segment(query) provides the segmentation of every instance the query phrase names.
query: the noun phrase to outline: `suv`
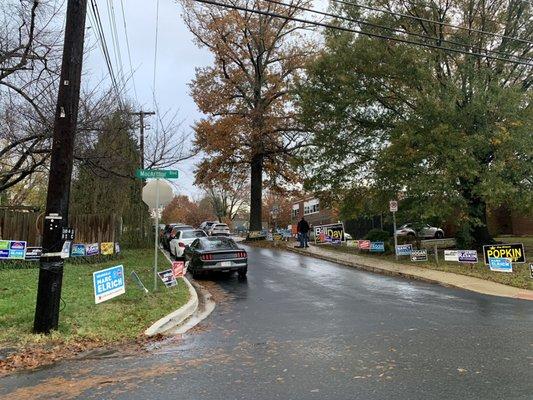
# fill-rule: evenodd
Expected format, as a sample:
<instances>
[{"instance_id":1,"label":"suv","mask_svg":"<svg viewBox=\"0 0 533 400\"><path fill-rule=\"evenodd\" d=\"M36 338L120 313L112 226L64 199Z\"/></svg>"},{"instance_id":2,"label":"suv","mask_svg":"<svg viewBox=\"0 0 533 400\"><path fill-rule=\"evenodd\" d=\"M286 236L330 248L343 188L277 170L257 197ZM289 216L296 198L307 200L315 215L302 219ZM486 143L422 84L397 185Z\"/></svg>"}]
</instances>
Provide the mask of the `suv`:
<instances>
[{"instance_id":1,"label":"suv","mask_svg":"<svg viewBox=\"0 0 533 400\"><path fill-rule=\"evenodd\" d=\"M199 229L201 229L207 232L210 230L213 225L219 223L216 221L205 221L200 224Z\"/></svg>"},{"instance_id":2,"label":"suv","mask_svg":"<svg viewBox=\"0 0 533 400\"><path fill-rule=\"evenodd\" d=\"M161 244L165 250L169 250L170 248L169 244L171 239L175 236L176 232L179 230L193 229L194 228L188 225L177 223L172 223L166 225L162 233L161 240Z\"/></svg>"},{"instance_id":3,"label":"suv","mask_svg":"<svg viewBox=\"0 0 533 400\"><path fill-rule=\"evenodd\" d=\"M210 236L229 236L230 234L230 230L227 224L215 223L211 227L208 232Z\"/></svg>"}]
</instances>

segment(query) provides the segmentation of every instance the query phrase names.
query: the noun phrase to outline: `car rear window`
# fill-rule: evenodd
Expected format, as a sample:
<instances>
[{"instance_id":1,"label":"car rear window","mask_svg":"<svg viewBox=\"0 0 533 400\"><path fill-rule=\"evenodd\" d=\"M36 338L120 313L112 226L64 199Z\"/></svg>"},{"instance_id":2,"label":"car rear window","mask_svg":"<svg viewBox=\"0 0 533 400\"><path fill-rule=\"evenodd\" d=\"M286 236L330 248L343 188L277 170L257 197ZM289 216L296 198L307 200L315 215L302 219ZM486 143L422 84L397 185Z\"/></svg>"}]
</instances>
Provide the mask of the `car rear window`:
<instances>
[{"instance_id":1,"label":"car rear window","mask_svg":"<svg viewBox=\"0 0 533 400\"><path fill-rule=\"evenodd\" d=\"M215 228L227 228L229 227L225 224L219 224L215 225Z\"/></svg>"},{"instance_id":2,"label":"car rear window","mask_svg":"<svg viewBox=\"0 0 533 400\"><path fill-rule=\"evenodd\" d=\"M226 238L222 238L216 237L218 238L207 238L201 239L201 245L202 249L207 250L224 250L228 249L229 250L238 249L237 245L232 239Z\"/></svg>"},{"instance_id":3,"label":"car rear window","mask_svg":"<svg viewBox=\"0 0 533 400\"><path fill-rule=\"evenodd\" d=\"M204 231L202 230L183 230L181 236L182 239L186 239L197 238L206 237L206 235Z\"/></svg>"}]
</instances>

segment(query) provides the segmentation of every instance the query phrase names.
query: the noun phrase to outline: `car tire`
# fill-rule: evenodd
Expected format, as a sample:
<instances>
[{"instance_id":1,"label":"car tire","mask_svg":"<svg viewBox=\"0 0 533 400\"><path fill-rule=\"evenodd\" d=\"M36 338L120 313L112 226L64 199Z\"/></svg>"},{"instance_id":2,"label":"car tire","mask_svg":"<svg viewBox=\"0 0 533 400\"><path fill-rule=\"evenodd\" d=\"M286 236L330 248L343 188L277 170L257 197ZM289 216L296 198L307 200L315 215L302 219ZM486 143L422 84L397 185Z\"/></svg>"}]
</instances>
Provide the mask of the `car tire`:
<instances>
[{"instance_id":1,"label":"car tire","mask_svg":"<svg viewBox=\"0 0 533 400\"><path fill-rule=\"evenodd\" d=\"M243 268L238 270L238 279L241 280L245 280L247 277L247 268Z\"/></svg>"},{"instance_id":2,"label":"car tire","mask_svg":"<svg viewBox=\"0 0 533 400\"><path fill-rule=\"evenodd\" d=\"M438 239L442 239L444 236L443 232L437 231L435 234L435 238Z\"/></svg>"}]
</instances>

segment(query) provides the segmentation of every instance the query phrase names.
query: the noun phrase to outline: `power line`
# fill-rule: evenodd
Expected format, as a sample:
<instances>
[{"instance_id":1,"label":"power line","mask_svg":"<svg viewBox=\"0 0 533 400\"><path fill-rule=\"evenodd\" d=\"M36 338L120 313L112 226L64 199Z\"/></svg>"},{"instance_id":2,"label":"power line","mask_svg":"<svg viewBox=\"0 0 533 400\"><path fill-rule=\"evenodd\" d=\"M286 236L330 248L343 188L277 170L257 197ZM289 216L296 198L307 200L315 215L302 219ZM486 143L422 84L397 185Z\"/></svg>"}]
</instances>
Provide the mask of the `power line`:
<instances>
[{"instance_id":1,"label":"power line","mask_svg":"<svg viewBox=\"0 0 533 400\"><path fill-rule=\"evenodd\" d=\"M153 91L154 101L155 103L156 95L156 81L157 61L158 41L158 37L159 15L159 8L160 0L157 0L156 7L155 33L154 57L153 70Z\"/></svg>"},{"instance_id":2,"label":"power line","mask_svg":"<svg viewBox=\"0 0 533 400\"><path fill-rule=\"evenodd\" d=\"M111 41L113 48L115 57L115 61L118 69L118 75L122 85L124 86L125 84L123 71L124 71L121 52L120 45L118 37L118 33L114 8L113 0L107 0L107 9L108 19L111 35Z\"/></svg>"},{"instance_id":3,"label":"power line","mask_svg":"<svg viewBox=\"0 0 533 400\"><path fill-rule=\"evenodd\" d=\"M532 62L532 58L525 58L512 54L495 50L488 49L475 45L453 41L432 36L425 35L396 28L386 26L361 20L312 9L297 5L289 4L273 0L264 0L270 3L276 4L300 10L334 18L350 22L354 22L376 28L383 29L424 39L434 40L440 43L446 43L468 48L475 49L478 51L488 52L505 56L511 57L528 62Z\"/></svg>"},{"instance_id":4,"label":"power line","mask_svg":"<svg viewBox=\"0 0 533 400\"><path fill-rule=\"evenodd\" d=\"M237 5L230 5L214 0L194 0L194 1L206 4L247 12L293 21L316 26L348 32L356 33L371 37L393 41L401 43L411 44L419 46L473 56L484 58L491 59L517 64L529 66L533 66L533 64L516 60L511 60L484 54L455 49L427 43L418 42L400 38L387 36L379 34L367 32L360 30L306 19L297 17L291 17L281 14L272 12L249 8Z\"/></svg>"},{"instance_id":5,"label":"power line","mask_svg":"<svg viewBox=\"0 0 533 400\"><path fill-rule=\"evenodd\" d=\"M402 13L387 10L379 9L374 7L358 4L347 1L341 0L330 0L333 2L345 5L364 9L368 10L387 14L416 20L425 22L432 23L457 29L464 30L500 38L503 39L511 40L529 44L533 44L533 41L528 40L500 34L483 30L465 27L448 23Z\"/></svg>"},{"instance_id":6,"label":"power line","mask_svg":"<svg viewBox=\"0 0 533 400\"><path fill-rule=\"evenodd\" d=\"M123 25L126 41L127 47L127 51L129 64L131 77L133 85L134 93L136 101L138 102L138 99L136 87L134 74L132 65L132 61L129 40L128 31L127 27L123 0L120 0L122 13Z\"/></svg>"}]
</instances>

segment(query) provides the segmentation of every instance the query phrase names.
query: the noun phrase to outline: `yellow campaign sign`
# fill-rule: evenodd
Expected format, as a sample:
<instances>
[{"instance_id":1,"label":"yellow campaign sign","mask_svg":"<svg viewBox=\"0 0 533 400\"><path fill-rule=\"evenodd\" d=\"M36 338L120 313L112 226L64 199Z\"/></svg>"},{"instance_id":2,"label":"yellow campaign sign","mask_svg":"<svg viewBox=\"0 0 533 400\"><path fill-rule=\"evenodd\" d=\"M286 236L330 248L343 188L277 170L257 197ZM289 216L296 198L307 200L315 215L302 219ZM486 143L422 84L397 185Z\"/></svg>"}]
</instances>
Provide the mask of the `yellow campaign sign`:
<instances>
[{"instance_id":1,"label":"yellow campaign sign","mask_svg":"<svg viewBox=\"0 0 533 400\"><path fill-rule=\"evenodd\" d=\"M483 246L484 258L486 264L489 264L489 258L504 258L511 259L513 263L525 263L525 253L523 244L519 243L510 244L488 245Z\"/></svg>"},{"instance_id":2,"label":"yellow campaign sign","mask_svg":"<svg viewBox=\"0 0 533 400\"><path fill-rule=\"evenodd\" d=\"M114 252L114 242L104 242L100 244L101 249L100 253L103 255L112 255Z\"/></svg>"}]
</instances>

